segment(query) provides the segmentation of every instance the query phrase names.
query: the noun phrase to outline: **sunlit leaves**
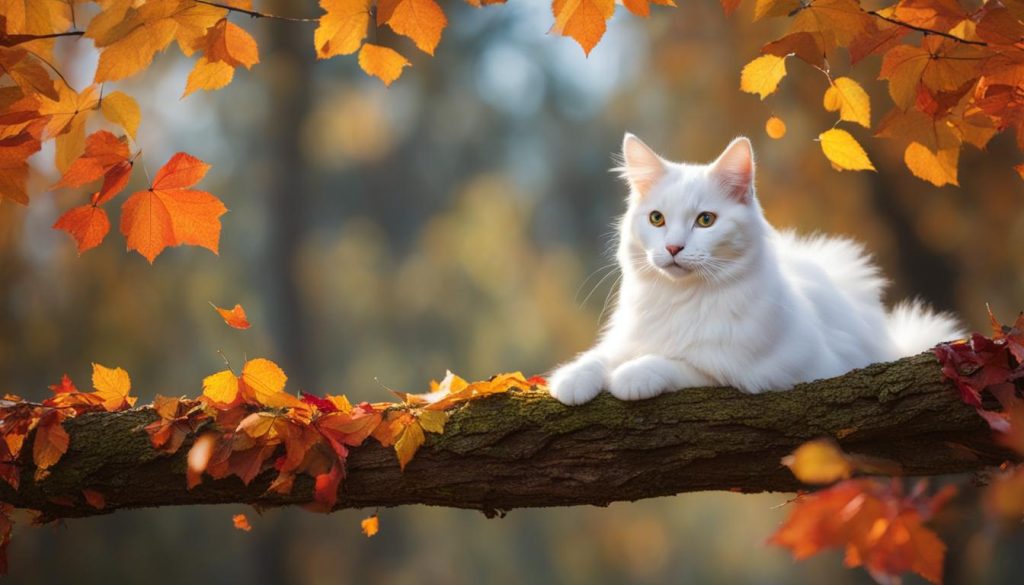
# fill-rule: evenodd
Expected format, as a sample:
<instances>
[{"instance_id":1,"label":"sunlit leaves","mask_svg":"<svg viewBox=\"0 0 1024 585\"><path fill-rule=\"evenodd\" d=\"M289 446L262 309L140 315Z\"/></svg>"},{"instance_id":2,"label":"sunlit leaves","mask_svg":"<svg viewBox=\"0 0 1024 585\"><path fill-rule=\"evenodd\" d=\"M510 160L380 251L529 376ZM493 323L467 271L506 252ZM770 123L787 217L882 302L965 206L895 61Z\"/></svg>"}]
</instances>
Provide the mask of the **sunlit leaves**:
<instances>
[{"instance_id":1,"label":"sunlit leaves","mask_svg":"<svg viewBox=\"0 0 1024 585\"><path fill-rule=\"evenodd\" d=\"M441 8L435 0L378 0L376 24L380 26L386 24L397 33L410 38L419 49L432 56L436 47L440 41L443 29L447 26L447 19Z\"/></svg>"},{"instance_id":2,"label":"sunlit leaves","mask_svg":"<svg viewBox=\"0 0 1024 585\"><path fill-rule=\"evenodd\" d=\"M218 252L221 225L219 219L227 210L221 201L208 192L189 189L204 177L210 166L202 161L185 153L177 153L157 172L150 189L133 193L124 204L120 228L126 239L129 250L136 250L151 263L167 246L188 245L205 247L214 253Z\"/></svg>"},{"instance_id":3,"label":"sunlit leaves","mask_svg":"<svg viewBox=\"0 0 1024 585\"><path fill-rule=\"evenodd\" d=\"M141 119L140 109L135 99L121 91L114 91L104 96L101 102L101 112L106 119L122 128L128 135L134 139Z\"/></svg>"},{"instance_id":4,"label":"sunlit leaves","mask_svg":"<svg viewBox=\"0 0 1024 585\"><path fill-rule=\"evenodd\" d=\"M777 116L772 116L766 121L765 130L766 134L770 137L777 140L782 138L785 136L787 129L785 122Z\"/></svg>"},{"instance_id":5,"label":"sunlit leaves","mask_svg":"<svg viewBox=\"0 0 1024 585\"><path fill-rule=\"evenodd\" d=\"M205 53L197 61L187 80L184 97L199 89L212 90L220 89L230 83L233 78L235 68L242 66L249 69L259 62L259 57L257 43L245 30L225 18L220 20L206 31L205 35L195 48Z\"/></svg>"},{"instance_id":6,"label":"sunlit leaves","mask_svg":"<svg viewBox=\"0 0 1024 585\"><path fill-rule=\"evenodd\" d=\"M555 22L552 27L552 32L562 35L571 37L578 42L587 55L603 36L606 30L606 21L611 18L615 8L614 0L552 0L552 12L555 18Z\"/></svg>"},{"instance_id":7,"label":"sunlit leaves","mask_svg":"<svg viewBox=\"0 0 1024 585\"><path fill-rule=\"evenodd\" d=\"M379 530L379 517L375 514L366 518L361 521L361 529L364 535L368 537L371 537L377 534Z\"/></svg>"},{"instance_id":8,"label":"sunlit leaves","mask_svg":"<svg viewBox=\"0 0 1024 585\"><path fill-rule=\"evenodd\" d=\"M831 163L839 170L875 170L862 146L845 130L834 128L818 135L822 150Z\"/></svg>"},{"instance_id":9,"label":"sunlit leaves","mask_svg":"<svg viewBox=\"0 0 1024 585\"><path fill-rule=\"evenodd\" d=\"M743 91L759 95L762 100L776 91L781 80L786 74L785 58L770 54L755 58L742 69L740 87Z\"/></svg>"},{"instance_id":10,"label":"sunlit leaves","mask_svg":"<svg viewBox=\"0 0 1024 585\"><path fill-rule=\"evenodd\" d=\"M358 61L361 68L368 74L377 77L388 86L401 76L403 68L411 64L399 53L389 47L366 43L362 47L359 53Z\"/></svg>"},{"instance_id":11,"label":"sunlit leaves","mask_svg":"<svg viewBox=\"0 0 1024 585\"><path fill-rule=\"evenodd\" d=\"M834 80L825 93L823 106L829 111L839 111L841 120L854 122L866 128L871 128L871 112L869 96L859 83L847 77L841 77Z\"/></svg>"},{"instance_id":12,"label":"sunlit leaves","mask_svg":"<svg viewBox=\"0 0 1024 585\"><path fill-rule=\"evenodd\" d=\"M371 0L320 0L320 6L326 12L319 18L319 25L314 32L314 42L318 57L322 59L340 55L352 54L358 50L366 36L370 21L370 12Z\"/></svg>"},{"instance_id":13,"label":"sunlit leaves","mask_svg":"<svg viewBox=\"0 0 1024 585\"><path fill-rule=\"evenodd\" d=\"M238 329L248 329L250 326L245 310L240 304L236 304L232 309L226 309L214 306L215 309L229 326Z\"/></svg>"}]
</instances>

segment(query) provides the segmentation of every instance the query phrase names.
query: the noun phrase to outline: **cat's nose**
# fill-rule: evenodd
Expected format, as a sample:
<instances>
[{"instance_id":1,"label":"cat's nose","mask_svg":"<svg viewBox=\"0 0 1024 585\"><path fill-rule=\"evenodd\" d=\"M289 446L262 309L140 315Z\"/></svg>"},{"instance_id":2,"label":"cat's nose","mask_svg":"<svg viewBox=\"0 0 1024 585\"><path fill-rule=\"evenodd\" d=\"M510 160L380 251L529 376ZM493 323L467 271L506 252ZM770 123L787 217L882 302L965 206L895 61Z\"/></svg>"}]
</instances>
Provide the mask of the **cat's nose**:
<instances>
[{"instance_id":1,"label":"cat's nose","mask_svg":"<svg viewBox=\"0 0 1024 585\"><path fill-rule=\"evenodd\" d=\"M670 245L666 245L666 249L673 257L680 252L683 248L683 246Z\"/></svg>"}]
</instances>

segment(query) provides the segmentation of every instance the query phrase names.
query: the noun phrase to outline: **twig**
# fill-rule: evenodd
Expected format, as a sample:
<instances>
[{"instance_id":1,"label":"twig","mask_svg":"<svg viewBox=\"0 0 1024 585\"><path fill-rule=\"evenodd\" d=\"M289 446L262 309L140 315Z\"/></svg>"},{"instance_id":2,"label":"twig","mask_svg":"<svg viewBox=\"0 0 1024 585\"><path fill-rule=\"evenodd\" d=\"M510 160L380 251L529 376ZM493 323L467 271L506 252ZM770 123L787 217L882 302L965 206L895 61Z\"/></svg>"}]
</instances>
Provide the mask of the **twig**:
<instances>
[{"instance_id":1,"label":"twig","mask_svg":"<svg viewBox=\"0 0 1024 585\"><path fill-rule=\"evenodd\" d=\"M864 11L870 15L885 21L902 27L929 35L935 35L959 42L964 44L987 47L989 44L983 41L968 40L950 33L935 30L910 24L891 17L885 16L874 10Z\"/></svg>"},{"instance_id":2,"label":"twig","mask_svg":"<svg viewBox=\"0 0 1024 585\"><path fill-rule=\"evenodd\" d=\"M0 39L0 46L12 47L21 44L37 40L62 37L69 37L73 36L78 37L84 35L84 31L67 31L67 32L43 34L39 35L31 34L21 34L9 35Z\"/></svg>"},{"instance_id":3,"label":"twig","mask_svg":"<svg viewBox=\"0 0 1024 585\"><path fill-rule=\"evenodd\" d=\"M208 0L193 0L194 2L224 9L230 11L248 15L253 18L265 18L295 22L318 22L320 19L312 18L288 17L264 13L253 10L244 9Z\"/></svg>"}]
</instances>

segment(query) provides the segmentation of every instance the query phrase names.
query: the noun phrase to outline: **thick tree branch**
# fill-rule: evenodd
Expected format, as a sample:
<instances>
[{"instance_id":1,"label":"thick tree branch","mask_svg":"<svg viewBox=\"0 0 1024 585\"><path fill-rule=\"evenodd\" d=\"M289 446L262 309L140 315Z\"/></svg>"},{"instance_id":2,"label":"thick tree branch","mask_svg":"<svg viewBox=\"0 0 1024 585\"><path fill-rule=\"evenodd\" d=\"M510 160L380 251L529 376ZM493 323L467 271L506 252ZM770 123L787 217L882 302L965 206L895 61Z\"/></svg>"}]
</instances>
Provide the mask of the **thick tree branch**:
<instances>
[{"instance_id":1,"label":"thick tree branch","mask_svg":"<svg viewBox=\"0 0 1024 585\"><path fill-rule=\"evenodd\" d=\"M443 435L428 435L428 441L402 474L393 452L371 440L351 453L339 500L339 508L424 504L478 509L490 514L514 508L606 503L705 490L790 491L801 487L778 460L804 441L822 436L835 437L846 451L886 458L900 463L909 476L968 472L1001 462L1008 454L994 444L987 425L942 379L935 357L924 354L892 363L875 365L837 378L802 385L791 391L750 396L728 388L694 388L640 402L621 402L606 394L585 406L567 407L540 393L513 393L472 401L453 413ZM146 408L118 413L87 414L67 421L71 447L45 480L35 484L31 467L23 470L20 491L0 485L0 501L43 511L44 518L87 516L136 507L230 503L276 506L309 502L313 490L310 478L299 478L291 495L264 494L274 471L266 472L246 487L235 477L205 482L189 492L184 476L186 447L171 457L154 450L141 427L157 417ZM107 506L99 511L86 504L81 494L87 488L104 494Z\"/></svg>"}]
</instances>

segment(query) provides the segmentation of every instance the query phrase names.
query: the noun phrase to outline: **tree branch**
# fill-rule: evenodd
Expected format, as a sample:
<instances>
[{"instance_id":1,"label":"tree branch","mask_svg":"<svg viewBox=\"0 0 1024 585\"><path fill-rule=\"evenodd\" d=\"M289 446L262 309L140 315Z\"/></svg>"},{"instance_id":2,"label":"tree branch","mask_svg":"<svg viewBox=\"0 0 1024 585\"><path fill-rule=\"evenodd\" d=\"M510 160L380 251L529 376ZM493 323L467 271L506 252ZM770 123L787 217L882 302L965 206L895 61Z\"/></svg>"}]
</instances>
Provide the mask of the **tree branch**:
<instances>
[{"instance_id":1,"label":"tree branch","mask_svg":"<svg viewBox=\"0 0 1024 585\"><path fill-rule=\"evenodd\" d=\"M989 47L987 42L981 41L969 40L947 32L939 31L918 26L890 17L884 15L874 10L866 10L865 12L870 15L887 22L915 31L923 33L926 35L935 35L959 42L964 44Z\"/></svg>"},{"instance_id":2,"label":"tree branch","mask_svg":"<svg viewBox=\"0 0 1024 585\"><path fill-rule=\"evenodd\" d=\"M898 461L909 476L973 472L1012 457L992 441L990 430L973 409L960 401L931 354L923 354L896 362L879 364L837 378L804 384L791 391L751 395L727 388L694 388L640 402L621 402L606 394L584 406L566 407L540 392L516 392L473 401L453 412L443 435L432 435L402 473L393 452L372 440L352 451L339 495L338 508L423 504L478 509L490 515L514 508L608 503L706 490L792 491L801 487L778 460L809 438L835 437L846 451ZM265 494L275 470L268 470L247 486L235 477L203 483L190 491L185 486L187 444L173 457L153 449L142 427L157 417L148 407L124 412L86 414L67 421L71 447L47 477L36 484L30 462L22 472L19 492L0 484L0 501L43 511L43 519L88 516L130 508L175 505L243 503L267 507L306 503L312 498L312 479L299 477L290 495ZM105 496L106 506L101 510L90 507L81 496L84 489L96 490Z\"/></svg>"},{"instance_id":3,"label":"tree branch","mask_svg":"<svg viewBox=\"0 0 1024 585\"><path fill-rule=\"evenodd\" d=\"M253 10L244 9L225 4L207 0L193 0L194 2L228 10L229 11L247 15L254 18L264 18L294 22L317 22L320 20L315 18L287 17L264 13Z\"/></svg>"}]
</instances>

